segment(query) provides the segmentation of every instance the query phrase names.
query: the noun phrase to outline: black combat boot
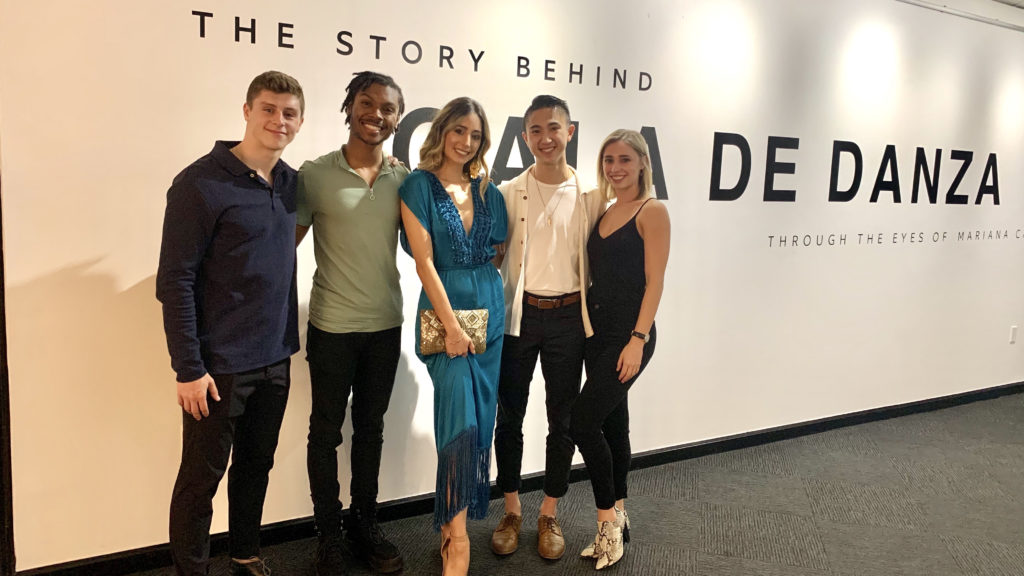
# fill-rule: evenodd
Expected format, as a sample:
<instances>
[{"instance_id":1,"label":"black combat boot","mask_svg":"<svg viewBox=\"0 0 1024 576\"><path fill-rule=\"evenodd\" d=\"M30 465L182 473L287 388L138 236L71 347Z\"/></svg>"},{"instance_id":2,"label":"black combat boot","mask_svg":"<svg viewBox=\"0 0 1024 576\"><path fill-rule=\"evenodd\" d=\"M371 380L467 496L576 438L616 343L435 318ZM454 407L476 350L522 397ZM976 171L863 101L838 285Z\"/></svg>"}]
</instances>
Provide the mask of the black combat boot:
<instances>
[{"instance_id":1,"label":"black combat boot","mask_svg":"<svg viewBox=\"0 0 1024 576\"><path fill-rule=\"evenodd\" d=\"M360 507L352 507L346 520L345 534L350 546L352 555L368 563L373 570L379 573L391 573L403 569L403 559L396 546L386 539L377 521L375 505Z\"/></svg>"},{"instance_id":2,"label":"black combat boot","mask_svg":"<svg viewBox=\"0 0 1024 576\"><path fill-rule=\"evenodd\" d=\"M316 576L347 576L343 554L342 526L338 517L334 517L323 522L316 522L318 541L314 564Z\"/></svg>"}]
</instances>

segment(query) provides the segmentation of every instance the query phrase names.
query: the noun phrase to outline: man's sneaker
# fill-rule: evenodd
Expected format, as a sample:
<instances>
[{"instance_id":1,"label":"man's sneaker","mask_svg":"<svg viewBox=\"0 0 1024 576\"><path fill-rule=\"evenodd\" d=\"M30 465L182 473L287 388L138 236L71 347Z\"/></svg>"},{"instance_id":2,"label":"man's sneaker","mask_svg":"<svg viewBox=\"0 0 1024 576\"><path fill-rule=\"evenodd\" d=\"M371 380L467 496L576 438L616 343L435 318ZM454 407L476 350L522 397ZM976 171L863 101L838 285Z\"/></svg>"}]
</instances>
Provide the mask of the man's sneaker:
<instances>
[{"instance_id":1,"label":"man's sneaker","mask_svg":"<svg viewBox=\"0 0 1024 576\"><path fill-rule=\"evenodd\" d=\"M375 508L363 509L352 507L346 520L345 534L350 546L350 550L354 556L368 563L373 570L379 573L391 573L403 569L403 559L397 547L386 539L377 521Z\"/></svg>"},{"instance_id":2,"label":"man's sneaker","mask_svg":"<svg viewBox=\"0 0 1024 576\"><path fill-rule=\"evenodd\" d=\"M230 568L229 570L230 576L270 576L271 572L270 569L262 559L254 556L246 560L237 560L233 558L230 561Z\"/></svg>"}]
</instances>

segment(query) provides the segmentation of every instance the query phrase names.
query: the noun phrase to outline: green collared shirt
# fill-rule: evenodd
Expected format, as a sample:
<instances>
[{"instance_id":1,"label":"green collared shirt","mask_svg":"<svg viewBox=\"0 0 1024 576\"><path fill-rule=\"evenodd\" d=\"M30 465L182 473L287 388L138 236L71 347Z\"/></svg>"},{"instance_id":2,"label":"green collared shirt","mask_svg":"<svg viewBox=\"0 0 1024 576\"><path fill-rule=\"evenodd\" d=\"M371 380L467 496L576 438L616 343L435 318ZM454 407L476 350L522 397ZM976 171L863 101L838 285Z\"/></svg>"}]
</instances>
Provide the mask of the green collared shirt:
<instances>
[{"instance_id":1,"label":"green collared shirt","mask_svg":"<svg viewBox=\"0 0 1024 576\"><path fill-rule=\"evenodd\" d=\"M352 169L340 149L303 164L299 172L297 222L301 226L312 226L316 264L309 306L309 321L319 329L330 333L373 332L393 328L402 324L402 295L396 263L396 251L400 218L399 185L410 172L402 166L393 167L383 158L379 175L371 187Z\"/></svg>"}]
</instances>

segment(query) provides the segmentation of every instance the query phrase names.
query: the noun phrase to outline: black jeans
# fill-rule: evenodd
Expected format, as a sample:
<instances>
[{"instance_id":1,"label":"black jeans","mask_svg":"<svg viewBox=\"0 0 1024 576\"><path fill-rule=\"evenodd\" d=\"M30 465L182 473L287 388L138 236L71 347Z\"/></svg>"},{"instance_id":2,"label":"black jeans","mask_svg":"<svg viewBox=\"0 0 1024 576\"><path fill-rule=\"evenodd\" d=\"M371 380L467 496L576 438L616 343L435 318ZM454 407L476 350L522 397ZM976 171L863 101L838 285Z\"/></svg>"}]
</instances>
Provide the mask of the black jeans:
<instances>
[{"instance_id":1,"label":"black jeans","mask_svg":"<svg viewBox=\"0 0 1024 576\"><path fill-rule=\"evenodd\" d=\"M337 334L325 332L310 324L308 329L307 350L311 381L312 400L307 449L307 466L315 520L321 530L333 530L339 523L342 506L339 499L337 447L343 442L341 432L350 393L352 397L351 481L350 490L353 507L364 508L375 506L378 492L378 479L383 443L384 416L389 406L401 350L401 327L370 333L361 332Z\"/></svg>"},{"instance_id":2,"label":"black jeans","mask_svg":"<svg viewBox=\"0 0 1024 576\"><path fill-rule=\"evenodd\" d=\"M272 467L290 384L290 358L260 369L227 375L212 375L221 399L220 403L208 398L210 415L198 421L183 411L183 443L181 464L173 491L170 509L170 547L177 574L181 576L206 575L208 570L212 501L233 450L228 480L229 526L229 551L232 558L247 558L259 555L259 533L269 473Z\"/></svg>"},{"instance_id":3,"label":"black jeans","mask_svg":"<svg viewBox=\"0 0 1024 576\"><path fill-rule=\"evenodd\" d=\"M522 427L538 355L545 383L548 430L546 448L544 494L558 499L567 493L570 468L575 447L569 432L570 419L574 402L579 394L583 363L585 336L579 302L558 308L543 310L524 302L519 337L504 335L498 395L498 407L494 442L497 466L496 484L506 493L520 491L523 439Z\"/></svg>"},{"instance_id":4,"label":"black jeans","mask_svg":"<svg viewBox=\"0 0 1024 576\"><path fill-rule=\"evenodd\" d=\"M616 366L621 351L629 341L632 324L606 328L595 318L595 335L588 340L586 347L586 361L587 379L573 409L571 424L571 434L582 455L590 475L597 509L610 510L617 500L627 498L627 476L631 461L631 449L629 435L628 391L646 367L654 353L656 342L656 328L652 325L649 342L644 345L640 369L636 375L625 383L619 381Z\"/></svg>"}]
</instances>

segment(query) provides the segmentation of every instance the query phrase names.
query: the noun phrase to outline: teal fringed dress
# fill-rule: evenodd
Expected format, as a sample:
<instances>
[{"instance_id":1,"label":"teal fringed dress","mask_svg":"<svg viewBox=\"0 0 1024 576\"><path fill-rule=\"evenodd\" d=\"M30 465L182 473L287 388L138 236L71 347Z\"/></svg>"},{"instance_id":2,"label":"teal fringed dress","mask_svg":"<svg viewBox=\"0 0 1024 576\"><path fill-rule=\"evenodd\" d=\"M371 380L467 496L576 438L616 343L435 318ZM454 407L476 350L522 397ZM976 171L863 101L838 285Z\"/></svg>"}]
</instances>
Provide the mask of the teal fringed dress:
<instances>
[{"instance_id":1,"label":"teal fringed dress","mask_svg":"<svg viewBox=\"0 0 1024 576\"><path fill-rule=\"evenodd\" d=\"M485 518L488 506L490 458L496 412L497 390L504 329L504 298L500 275L491 262L495 254L494 246L505 241L507 233L507 214L503 196L493 184L488 183L484 199L479 195L480 179L473 179L471 188L474 215L470 233L466 233L456 207L438 179L430 172L417 170L405 179L399 191L400 197L431 237L434 264L453 309L489 309L486 353L452 358L443 353L426 356L420 354L419 310L433 308L425 292L421 290L415 323L416 354L426 365L434 386L434 427L438 461L436 480L434 527L437 531L463 509L468 508L469 519ZM404 226L401 238L403 248L411 254Z\"/></svg>"}]
</instances>

